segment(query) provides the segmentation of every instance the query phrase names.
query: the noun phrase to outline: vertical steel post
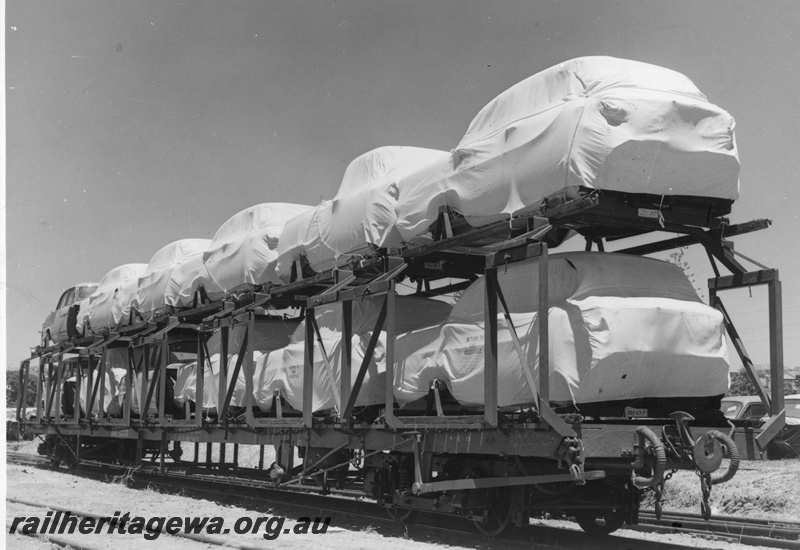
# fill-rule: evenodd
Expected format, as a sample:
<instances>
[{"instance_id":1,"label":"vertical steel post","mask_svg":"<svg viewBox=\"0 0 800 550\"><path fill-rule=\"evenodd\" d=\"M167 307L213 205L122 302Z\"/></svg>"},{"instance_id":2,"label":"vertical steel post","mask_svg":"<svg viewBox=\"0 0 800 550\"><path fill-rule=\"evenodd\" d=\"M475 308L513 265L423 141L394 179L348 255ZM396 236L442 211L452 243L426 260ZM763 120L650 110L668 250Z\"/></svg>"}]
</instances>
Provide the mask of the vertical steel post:
<instances>
[{"instance_id":1,"label":"vertical steel post","mask_svg":"<svg viewBox=\"0 0 800 550\"><path fill-rule=\"evenodd\" d=\"M157 399L158 419L159 424L163 426L165 422L166 396L166 389L167 367L169 360L170 349L169 348L169 338L168 334L164 334L161 339L160 349L159 374L159 395Z\"/></svg>"},{"instance_id":2,"label":"vertical steel post","mask_svg":"<svg viewBox=\"0 0 800 550\"><path fill-rule=\"evenodd\" d=\"M253 342L246 353L243 366L245 373L245 395L244 399L246 424L252 427L255 421L254 416L254 374L255 364L254 359L256 336L255 318L256 314L250 311L248 318L247 325L247 330Z\"/></svg>"},{"instance_id":3,"label":"vertical steel post","mask_svg":"<svg viewBox=\"0 0 800 550\"><path fill-rule=\"evenodd\" d=\"M58 362L56 366L56 374L55 395L55 408L54 415L56 423L60 423L61 417L61 405L62 375L64 367L63 360L63 353L59 355Z\"/></svg>"},{"instance_id":4,"label":"vertical steel post","mask_svg":"<svg viewBox=\"0 0 800 550\"><path fill-rule=\"evenodd\" d=\"M498 307L496 287L497 283L497 267L488 267L485 271L485 297L484 360L484 419L491 426L497 426L498 385L497 380L498 368L497 331L498 327L497 320Z\"/></svg>"},{"instance_id":5,"label":"vertical steel post","mask_svg":"<svg viewBox=\"0 0 800 550\"><path fill-rule=\"evenodd\" d=\"M55 378L57 375L57 367L52 357L51 357L48 366L48 372L46 393L44 407L44 416L49 421L56 398L56 389Z\"/></svg>"},{"instance_id":6,"label":"vertical steel post","mask_svg":"<svg viewBox=\"0 0 800 550\"><path fill-rule=\"evenodd\" d=\"M313 376L314 354L314 332L312 320L313 320L315 309L311 307L306 307L305 332L304 376L303 383L303 421L305 426L309 428L313 427L312 409L313 411Z\"/></svg>"},{"instance_id":7,"label":"vertical steel post","mask_svg":"<svg viewBox=\"0 0 800 550\"><path fill-rule=\"evenodd\" d=\"M539 326L539 402L549 406L549 390L550 386L549 379L550 370L549 359L549 285L548 252L547 245L543 243L540 246L539 269L539 306L538 310Z\"/></svg>"},{"instance_id":8,"label":"vertical steel post","mask_svg":"<svg viewBox=\"0 0 800 550\"><path fill-rule=\"evenodd\" d=\"M27 392L29 367L30 362L27 360L21 363L19 374L19 390L17 402L16 415L17 421L21 427L26 420L24 417L24 410L26 406L25 400ZM10 376L10 372L6 374Z\"/></svg>"},{"instance_id":9,"label":"vertical steel post","mask_svg":"<svg viewBox=\"0 0 800 550\"><path fill-rule=\"evenodd\" d=\"M127 368L125 384L125 394L123 416L123 423L130 428L131 422L131 404L133 397L132 383L135 372L135 355L133 351L134 348L129 345L126 352L127 358Z\"/></svg>"},{"instance_id":10,"label":"vertical steel post","mask_svg":"<svg viewBox=\"0 0 800 550\"><path fill-rule=\"evenodd\" d=\"M140 384L139 418L143 424L147 417L147 408L149 408L149 404L147 402L147 395L149 387L149 377L150 355L150 344L145 344L143 351L143 367L141 371Z\"/></svg>"},{"instance_id":11,"label":"vertical steel post","mask_svg":"<svg viewBox=\"0 0 800 550\"><path fill-rule=\"evenodd\" d=\"M92 412L95 400L97 396L97 388L95 378L93 371L93 362L94 354L90 352L87 356L87 379L86 392L87 398L86 409L86 414L87 420L90 420L92 416Z\"/></svg>"},{"instance_id":12,"label":"vertical steel post","mask_svg":"<svg viewBox=\"0 0 800 550\"><path fill-rule=\"evenodd\" d=\"M42 421L42 414L43 410L42 401L42 393L44 381L44 371L45 367L49 367L49 362L43 364L40 355L39 360L39 371L37 377L36 398L36 417L38 422L41 423Z\"/></svg>"},{"instance_id":13,"label":"vertical steel post","mask_svg":"<svg viewBox=\"0 0 800 550\"><path fill-rule=\"evenodd\" d=\"M386 371L385 388L385 418L386 424L390 427L394 427L396 424L394 413L394 366L395 350L396 326L395 316L396 300L395 291L396 283L393 279L389 284L389 289L386 300L387 313L386 320L386 344L385 367Z\"/></svg>"},{"instance_id":14,"label":"vertical steel post","mask_svg":"<svg viewBox=\"0 0 800 550\"><path fill-rule=\"evenodd\" d=\"M100 381L99 399L100 399L98 406L99 411L98 418L98 423L103 424L105 419L105 412L104 408L105 404L105 391L106 369L107 349L104 345L99 362L99 372L98 376Z\"/></svg>"},{"instance_id":15,"label":"vertical steel post","mask_svg":"<svg viewBox=\"0 0 800 550\"><path fill-rule=\"evenodd\" d=\"M225 399L227 391L228 356L229 350L229 340L231 332L229 322L226 318L225 323L220 329L221 339L221 352L219 362L218 395L217 398L217 422L222 423L226 421L222 418Z\"/></svg>"},{"instance_id":16,"label":"vertical steel post","mask_svg":"<svg viewBox=\"0 0 800 550\"><path fill-rule=\"evenodd\" d=\"M204 385L204 374L206 359L206 348L204 334L201 330L198 333L198 359L196 365L196 384L195 407L195 424L199 427L203 426Z\"/></svg>"},{"instance_id":17,"label":"vertical steel post","mask_svg":"<svg viewBox=\"0 0 800 550\"><path fill-rule=\"evenodd\" d=\"M83 390L83 381L82 374L83 368L79 358L76 362L70 364L70 376L75 376L75 391L73 397L73 416L70 422L78 425L80 422L80 411L81 407L80 402L81 391Z\"/></svg>"},{"instance_id":18,"label":"vertical steel post","mask_svg":"<svg viewBox=\"0 0 800 550\"><path fill-rule=\"evenodd\" d=\"M784 381L783 330L782 307L782 287L776 269L774 277L768 285L769 320L770 363L771 389L771 407L770 414L774 417L784 409Z\"/></svg>"},{"instance_id":19,"label":"vertical steel post","mask_svg":"<svg viewBox=\"0 0 800 550\"><path fill-rule=\"evenodd\" d=\"M352 311L352 300L345 300L341 302L342 308L342 324L343 328L341 353L342 359L340 377L340 403L343 405L348 403L351 391L352 381L351 371L352 367L352 322L353 318ZM344 411L339 411L340 414Z\"/></svg>"}]
</instances>

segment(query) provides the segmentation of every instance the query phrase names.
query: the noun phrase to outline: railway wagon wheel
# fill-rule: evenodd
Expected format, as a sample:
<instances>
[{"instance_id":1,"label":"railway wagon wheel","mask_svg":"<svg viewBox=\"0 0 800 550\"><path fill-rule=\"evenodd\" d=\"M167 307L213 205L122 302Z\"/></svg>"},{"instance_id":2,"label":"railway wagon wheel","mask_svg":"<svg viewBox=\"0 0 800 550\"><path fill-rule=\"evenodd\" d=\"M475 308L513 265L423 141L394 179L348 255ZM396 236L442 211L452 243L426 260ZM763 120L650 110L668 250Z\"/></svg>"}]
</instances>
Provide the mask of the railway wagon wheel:
<instances>
[{"instance_id":1,"label":"railway wagon wheel","mask_svg":"<svg viewBox=\"0 0 800 550\"><path fill-rule=\"evenodd\" d=\"M516 498L517 492L511 487L499 487L488 489L488 498L487 515L485 521L473 520L476 530L487 537L496 537L503 533L512 523L513 512L516 504Z\"/></svg>"},{"instance_id":2,"label":"railway wagon wheel","mask_svg":"<svg viewBox=\"0 0 800 550\"><path fill-rule=\"evenodd\" d=\"M574 514L576 520L581 527L586 533L596 535L608 535L618 529L624 524L625 518L625 512L624 508L617 508L611 509L608 508L604 509L592 509L576 510Z\"/></svg>"},{"instance_id":3,"label":"railway wagon wheel","mask_svg":"<svg viewBox=\"0 0 800 550\"><path fill-rule=\"evenodd\" d=\"M419 515L418 511L409 509L393 508L386 508L386 512L390 519L397 522L404 523L412 523L416 520Z\"/></svg>"}]
</instances>

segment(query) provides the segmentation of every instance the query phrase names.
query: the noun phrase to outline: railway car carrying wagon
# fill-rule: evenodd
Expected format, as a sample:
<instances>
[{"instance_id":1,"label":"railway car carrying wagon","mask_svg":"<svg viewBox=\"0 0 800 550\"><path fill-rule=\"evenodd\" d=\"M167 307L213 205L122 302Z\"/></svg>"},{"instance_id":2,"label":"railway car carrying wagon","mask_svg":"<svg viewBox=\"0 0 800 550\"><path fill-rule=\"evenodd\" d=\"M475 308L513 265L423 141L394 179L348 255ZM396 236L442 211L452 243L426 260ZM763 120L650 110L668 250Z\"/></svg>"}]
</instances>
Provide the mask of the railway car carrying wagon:
<instances>
[{"instance_id":1,"label":"railway car carrying wagon","mask_svg":"<svg viewBox=\"0 0 800 550\"><path fill-rule=\"evenodd\" d=\"M661 101L666 95L649 90L643 95L612 71L627 96L616 103L595 96L609 90L588 59L547 72L536 82L567 84L574 94L523 93L525 85L491 103L469 127L496 147L460 147L452 157L398 176L381 158L405 159L395 149L368 155L348 172L353 179L327 211L307 211L288 221L277 245L276 275L225 286L224 299L153 311L151 318L50 347L40 347L21 365L22 396L32 362L39 366L36 418L18 420L46 438L42 449L56 464L95 460L140 465L147 458L159 467L263 479L282 489L369 496L397 520L409 522L418 511L464 517L488 535L543 514L572 516L589 532L606 533L638 520L639 503L646 490L654 492L657 515L668 470L697 470L704 517L710 517L709 492L735 475L740 458L757 458L784 425L783 394L763 388L719 295L727 289L766 285L769 289L771 377L782 380L781 286L776 269L744 267L730 242L738 235L767 228L767 219L732 226L725 217L738 191L738 167L729 116L710 106L698 91L688 104ZM659 106L662 122L704 135L703 124L723 135L716 153L675 156L692 160L676 171L659 163L658 178L638 186L617 145L636 156L636 133L625 125L642 122L625 109L641 100ZM523 138L538 128L551 137L553 121L536 119L536 99L556 99L584 131L608 123L614 143L587 165L559 152L555 166L575 176L541 192L517 193L548 162L518 163L535 157L538 140ZM724 419L718 407L729 382L726 332L772 416L760 432ZM303 234L302 223L320 224L372 194L386 191L379 225L396 241L345 224L340 240L291 242L283 237ZM696 244L704 246L715 274L709 281L709 305L704 305L677 266L640 256ZM484 212L468 200L486 177L501 187L507 174L518 174L499 206ZM257 469L237 466L240 445L257 445L261 456ZM549 253L570 234L585 238L585 252ZM673 233L665 240L629 247L624 239L655 232ZM568 100L603 112L585 120ZM671 148L671 132L663 132L656 150ZM182 460L182 446L194 445L194 460ZM211 461L211 445L220 445L219 461ZM274 449L274 460L265 460L264 447ZM519 119L518 105L534 109ZM206 444L206 461L198 459L201 444ZM672 75L664 81L690 86ZM318 235L332 235L333 222ZM645 146L644 163L655 150ZM231 444L235 461L225 460ZM423 200L434 189L436 201Z\"/></svg>"},{"instance_id":2,"label":"railway car carrying wagon","mask_svg":"<svg viewBox=\"0 0 800 550\"><path fill-rule=\"evenodd\" d=\"M779 283L776 270L746 271L718 238L764 228L765 222L697 230L682 225L680 243L700 242L735 274L709 280L714 308L702 305L675 266L658 261L596 251L552 256L535 235L511 235L507 222L482 232L496 243L466 248L462 237L449 237L416 249L388 251L370 261L211 304L66 345L40 349L21 366L24 381L33 358L40 362L36 419L20 421L47 437L47 449L54 461L72 464L87 459L139 464L149 456L158 466L264 478L287 490L362 491L399 520L410 520L417 511L459 515L474 521L480 531L491 534L542 513L571 515L588 531L609 532L626 522L635 523L642 493L651 489L659 500L668 469L696 469L700 474L704 513L709 516L708 496L712 486L732 478L741 456L754 458L781 426L777 421L757 435L748 428L735 428L717 412L728 379L723 329L728 331L747 365L746 353L716 294L724 289L757 284L770 285L774 335L779 333ZM647 297L656 287L628 291L639 297L620 297L598 285L591 292L628 303L641 323L660 323L658 333L635 350L593 358L591 345L613 345L615 319L586 311L600 306L575 299L580 280L568 280L563 271L583 262L595 268L616 261L628 267L663 268L673 297ZM417 281L419 300L469 287L460 299L482 302L480 317L469 322L460 348L453 348L454 359L443 372L436 360L424 361L425 344L406 349L409 338L439 349L443 333L454 332L453 317L419 328L397 326L398 282ZM294 362L286 376L294 387L266 386L259 367L275 350L257 342L283 322L305 330L303 363ZM226 447L274 446L275 462L255 469L223 469ZM549 218L551 225L579 228L604 203L602 195ZM181 444L220 444L222 464L180 461ZM622 232L660 230L658 222L612 202ZM647 376L663 381L672 361L685 379L700 381L691 389L682 381L659 392L640 391ZM336 346L325 347L331 336L317 322L317 313L333 306L340 317ZM303 314L291 322L271 313L265 306L298 306ZM662 343L692 339L690 354L665 354ZM521 290L508 285L520 271L539 280ZM366 324L353 312L368 300L377 311ZM674 246L673 239L622 252L648 252ZM606 369L604 381L583 386L593 369ZM415 391L408 393L410 358L417 367ZM452 272L465 280L437 287L435 282ZM517 398L507 399L510 377L518 387ZM653 307L640 312L636 301L654 300ZM188 384L178 373L189 368L195 376ZM596 402L603 387L608 388L609 402ZM589 373L570 382L563 372ZM460 378L473 380L465 398ZM376 379L383 385L383 398L375 398ZM781 406L779 395L771 395L770 407ZM557 367L566 355L572 370ZM565 349L564 330L572 341ZM548 316L538 304L549 304Z\"/></svg>"}]
</instances>

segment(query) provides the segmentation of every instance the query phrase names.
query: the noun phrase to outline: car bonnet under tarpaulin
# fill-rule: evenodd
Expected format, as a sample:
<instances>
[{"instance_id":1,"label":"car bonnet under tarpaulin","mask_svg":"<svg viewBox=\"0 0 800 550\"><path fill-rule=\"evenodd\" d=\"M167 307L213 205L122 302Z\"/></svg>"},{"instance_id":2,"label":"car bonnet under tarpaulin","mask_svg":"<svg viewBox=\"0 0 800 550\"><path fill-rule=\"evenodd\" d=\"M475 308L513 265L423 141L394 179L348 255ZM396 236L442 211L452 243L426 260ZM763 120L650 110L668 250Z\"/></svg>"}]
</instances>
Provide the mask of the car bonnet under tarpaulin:
<instances>
[{"instance_id":1,"label":"car bonnet under tarpaulin","mask_svg":"<svg viewBox=\"0 0 800 550\"><path fill-rule=\"evenodd\" d=\"M203 286L211 300L221 298L224 293L246 284L256 285L268 282L279 282L275 270L279 239L287 221L311 210L310 206L285 203L264 203L247 208L228 219L217 231L203 257L204 268L195 286Z\"/></svg>"},{"instance_id":2,"label":"car bonnet under tarpaulin","mask_svg":"<svg viewBox=\"0 0 800 550\"><path fill-rule=\"evenodd\" d=\"M549 344L551 401L576 404L645 398L718 396L727 390L729 363L721 313L703 304L681 270L673 264L634 256L606 253L576 252L549 257ZM396 344L395 397L403 405L425 396L434 378L446 382L455 398L464 406L480 408L484 401L484 278L480 278L466 290L446 321L439 326L401 336ZM525 261L498 270L498 279L518 337L520 354L502 310L498 307L498 406L520 405L534 402L539 382L538 261Z\"/></svg>"},{"instance_id":3,"label":"car bonnet under tarpaulin","mask_svg":"<svg viewBox=\"0 0 800 550\"><path fill-rule=\"evenodd\" d=\"M130 301L138 283L138 279L144 274L148 264L138 263L134 264L124 264L109 271L101 280L96 290L90 298L82 319L88 322L92 331L96 332L103 329L115 326L127 320L127 314L130 310Z\"/></svg>"},{"instance_id":4,"label":"car bonnet under tarpaulin","mask_svg":"<svg viewBox=\"0 0 800 550\"><path fill-rule=\"evenodd\" d=\"M239 324L230 329L228 337L227 388L233 379L236 364L239 358L238 353L246 335L248 344L247 349L253 351L253 359L256 364L260 358L269 352L287 345L298 325L299 321L291 319L281 319L267 318L255 320L255 333L245 335L248 324ZM219 384L222 338L222 331L218 331L209 338L207 345L209 355L204 369L203 392L203 408L216 410L219 404ZM197 362L179 366L174 391L176 403L196 402L196 382ZM236 379L230 405L236 407L245 405L246 382L243 364Z\"/></svg>"},{"instance_id":5,"label":"car bonnet under tarpaulin","mask_svg":"<svg viewBox=\"0 0 800 550\"><path fill-rule=\"evenodd\" d=\"M152 257L145 272L139 279L136 291L131 301L131 306L141 314L146 315L167 306L179 307L185 305L190 299L192 285L202 268L202 255L211 243L210 239L183 239L169 244L161 249Z\"/></svg>"},{"instance_id":6,"label":"car bonnet under tarpaulin","mask_svg":"<svg viewBox=\"0 0 800 550\"><path fill-rule=\"evenodd\" d=\"M315 337L314 349L312 411L335 409L342 410L343 404L339 403L342 360L342 303L329 303L315 309L315 317L320 333L320 338ZM290 344L259 359L256 363L255 386L256 403L265 411L270 411L276 390L279 390L290 406L298 410L302 410L305 350L305 320L294 333ZM451 309L449 304L437 300L406 296L396 296L394 321L396 334L439 323L446 318ZM383 303L383 297L366 297L352 302L353 306L351 384L355 381L364 358ZM384 324L355 404L362 406L385 402L385 358L386 328ZM322 354L323 346L328 359Z\"/></svg>"},{"instance_id":7,"label":"car bonnet under tarpaulin","mask_svg":"<svg viewBox=\"0 0 800 550\"><path fill-rule=\"evenodd\" d=\"M449 158L449 152L413 147L387 146L372 150L354 159L347 168L336 196L331 200L324 201L317 207L288 222L280 238L277 270L282 279L288 281L294 260L304 257L313 271L320 271L334 267L336 259L343 255L348 256L369 253L375 247L399 246L402 242L396 228L395 204L402 194L399 183L402 178L415 171L438 160Z\"/></svg>"},{"instance_id":8,"label":"car bonnet under tarpaulin","mask_svg":"<svg viewBox=\"0 0 800 550\"><path fill-rule=\"evenodd\" d=\"M735 200L738 196L739 161L733 133L735 119L707 99L686 76L668 69L643 63L608 57L587 57L570 60L531 76L499 95L478 113L451 155L399 180L401 192L396 205L396 229L406 242L426 233L444 206L464 215L470 224L477 226L538 208L543 198L576 187L655 195L683 195Z\"/></svg>"}]
</instances>

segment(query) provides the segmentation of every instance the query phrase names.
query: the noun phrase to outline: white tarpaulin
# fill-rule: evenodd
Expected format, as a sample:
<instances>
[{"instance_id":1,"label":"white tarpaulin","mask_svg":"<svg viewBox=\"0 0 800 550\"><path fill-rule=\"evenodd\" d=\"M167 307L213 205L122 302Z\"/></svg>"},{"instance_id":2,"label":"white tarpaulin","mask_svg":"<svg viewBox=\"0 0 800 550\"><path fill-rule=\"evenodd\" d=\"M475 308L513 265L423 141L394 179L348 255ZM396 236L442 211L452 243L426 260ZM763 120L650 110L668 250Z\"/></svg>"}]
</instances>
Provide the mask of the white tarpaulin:
<instances>
[{"instance_id":1,"label":"white tarpaulin","mask_svg":"<svg viewBox=\"0 0 800 550\"><path fill-rule=\"evenodd\" d=\"M154 312L168 306L179 307L187 305L191 302L191 291L194 281L198 278L203 267L202 255L208 248L211 241L207 239L183 239L169 244L158 251L151 259L144 273L139 279L137 288L130 305L146 319Z\"/></svg>"},{"instance_id":2,"label":"white tarpaulin","mask_svg":"<svg viewBox=\"0 0 800 550\"><path fill-rule=\"evenodd\" d=\"M254 365L267 353L287 345L298 324L296 319L257 319L255 326L255 334L247 334L247 349L253 351ZM222 332L218 331L210 337L207 346L209 355L204 369L203 390L203 409L216 409L219 403L219 384L222 338ZM197 362L179 366L174 392L175 403L196 402L196 382ZM247 326L242 324L232 327L229 334L227 372L228 388L232 380ZM246 389L244 366L243 364L236 380L230 405L236 407L245 405L244 397Z\"/></svg>"},{"instance_id":3,"label":"white tarpaulin","mask_svg":"<svg viewBox=\"0 0 800 550\"><path fill-rule=\"evenodd\" d=\"M130 302L138 284L138 279L144 274L147 264L126 264L117 267L108 272L101 280L96 290L89 299L88 306L81 312L82 318L80 322L88 322L93 333L120 324L127 324L129 320Z\"/></svg>"},{"instance_id":4,"label":"white tarpaulin","mask_svg":"<svg viewBox=\"0 0 800 550\"><path fill-rule=\"evenodd\" d=\"M315 315L321 338L315 338L314 353L312 411L335 409L341 410L344 405L339 403L342 360L342 303L332 303L316 308ZM303 321L294 333L288 346L265 355L256 362L255 379L255 402L265 411L269 411L273 402L275 390L279 390L288 403L297 410L302 410L304 370L305 326ZM448 316L451 306L441 301L407 296L397 296L394 321L397 334L438 323ZM383 303L382 297L353 300L353 316L351 384L355 381L364 357ZM384 324L355 404L361 406L385 402L385 362L386 324Z\"/></svg>"},{"instance_id":5,"label":"white tarpaulin","mask_svg":"<svg viewBox=\"0 0 800 550\"><path fill-rule=\"evenodd\" d=\"M282 279L288 282L293 262L300 257L305 257L313 271L320 271L334 267L337 258L368 253L375 247L398 246L402 243L396 228L395 205L401 193L399 183L402 178L436 161L449 158L449 153L442 151L411 147L389 146L370 151L354 159L347 168L336 196L331 200L324 201L317 207L288 222L280 238L277 270Z\"/></svg>"},{"instance_id":6,"label":"white tarpaulin","mask_svg":"<svg viewBox=\"0 0 800 550\"><path fill-rule=\"evenodd\" d=\"M156 371L150 370L147 374L147 382L148 386L145 387L145 393L142 397L142 387L144 379L142 371L136 373L134 377L132 386L131 411L136 415L144 416L141 411L148 392ZM158 405L160 398L159 381L156 381L146 414L158 414ZM167 364L168 377L170 372L181 368L180 367L184 364L180 363ZM167 393L169 398L169 389Z\"/></svg>"},{"instance_id":7,"label":"white tarpaulin","mask_svg":"<svg viewBox=\"0 0 800 550\"><path fill-rule=\"evenodd\" d=\"M585 57L568 61L532 76L501 94L480 111L451 155L401 179L396 207L397 228L403 240L410 241L426 232L445 205L464 215L472 225L481 225L538 207L542 199L563 189L581 187L657 195L686 195L736 200L738 196L739 161L733 133L734 119L726 112L710 103L687 77L671 70L638 62L607 57Z\"/></svg>"},{"instance_id":8,"label":"white tarpaulin","mask_svg":"<svg viewBox=\"0 0 800 550\"><path fill-rule=\"evenodd\" d=\"M723 394L727 389L729 364L721 313L702 303L679 267L662 261L621 254L579 252L550 256L549 264L550 401L579 404L643 398L676 397L709 397ZM481 407L484 401L484 278L469 286L446 321L434 328L409 333L398 338L396 348L395 395L401 406L426 395L433 379L445 381L454 397L465 407ZM538 349L538 262L530 261L511 265L498 271L498 279L518 337L518 347L502 311L498 307L498 405L503 406L533 403L539 378Z\"/></svg>"},{"instance_id":9,"label":"white tarpaulin","mask_svg":"<svg viewBox=\"0 0 800 550\"><path fill-rule=\"evenodd\" d=\"M103 404L103 409L104 413L114 416L121 416L123 403L121 398L124 397L125 389L125 378L127 371L125 368L106 368L103 383L104 387ZM93 391L95 395L91 414L99 415L101 398L100 387L97 377L100 371L96 369L93 373L93 378L90 386L88 371L83 374L81 384L80 400L81 408L85 413Z\"/></svg>"},{"instance_id":10,"label":"white tarpaulin","mask_svg":"<svg viewBox=\"0 0 800 550\"><path fill-rule=\"evenodd\" d=\"M195 286L203 286L206 292L212 300L220 299L227 292L245 284L259 285L268 282L279 282L275 272L275 265L278 254L278 242L287 221L311 210L310 206L282 203L265 203L250 207L238 213L225 222L217 231L203 257L204 268Z\"/></svg>"}]
</instances>

